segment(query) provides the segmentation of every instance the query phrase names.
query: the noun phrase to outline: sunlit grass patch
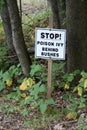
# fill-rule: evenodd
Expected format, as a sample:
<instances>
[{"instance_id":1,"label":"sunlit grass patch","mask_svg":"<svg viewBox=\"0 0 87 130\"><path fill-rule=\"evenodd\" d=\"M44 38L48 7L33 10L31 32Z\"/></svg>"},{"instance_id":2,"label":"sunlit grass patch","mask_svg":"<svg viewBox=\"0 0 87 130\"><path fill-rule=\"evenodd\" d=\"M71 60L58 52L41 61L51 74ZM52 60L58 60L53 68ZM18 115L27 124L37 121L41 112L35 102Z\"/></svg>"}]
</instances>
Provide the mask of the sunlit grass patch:
<instances>
[{"instance_id":1,"label":"sunlit grass patch","mask_svg":"<svg viewBox=\"0 0 87 130\"><path fill-rule=\"evenodd\" d=\"M42 5L46 6L47 2L48 1L42 0L22 0L22 5L24 3L28 3L34 6L42 6Z\"/></svg>"}]
</instances>

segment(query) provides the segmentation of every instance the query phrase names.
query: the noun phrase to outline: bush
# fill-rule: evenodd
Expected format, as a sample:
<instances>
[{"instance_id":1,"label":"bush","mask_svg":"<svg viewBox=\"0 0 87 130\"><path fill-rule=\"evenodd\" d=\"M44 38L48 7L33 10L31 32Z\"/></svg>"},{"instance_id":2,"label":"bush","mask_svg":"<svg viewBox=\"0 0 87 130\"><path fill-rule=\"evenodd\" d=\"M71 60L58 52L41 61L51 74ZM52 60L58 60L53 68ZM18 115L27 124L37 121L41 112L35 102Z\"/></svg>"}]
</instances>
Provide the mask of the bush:
<instances>
[{"instance_id":1,"label":"bush","mask_svg":"<svg viewBox=\"0 0 87 130\"><path fill-rule=\"evenodd\" d=\"M34 46L35 40L35 28L38 27L42 27L42 28L46 27L44 28L48 27L48 22L49 14L51 14L51 11L49 10L44 10L40 13L34 14L30 14L24 17L23 18L23 30L26 44L28 47L33 46Z\"/></svg>"}]
</instances>

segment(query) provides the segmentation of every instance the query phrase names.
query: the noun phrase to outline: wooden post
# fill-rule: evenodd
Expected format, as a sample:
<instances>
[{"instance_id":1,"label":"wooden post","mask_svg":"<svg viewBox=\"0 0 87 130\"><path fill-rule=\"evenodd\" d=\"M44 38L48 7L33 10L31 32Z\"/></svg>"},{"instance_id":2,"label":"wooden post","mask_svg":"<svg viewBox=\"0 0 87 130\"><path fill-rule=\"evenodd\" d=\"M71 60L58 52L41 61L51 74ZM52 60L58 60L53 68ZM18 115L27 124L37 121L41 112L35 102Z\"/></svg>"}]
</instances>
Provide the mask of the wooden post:
<instances>
[{"instance_id":1,"label":"wooden post","mask_svg":"<svg viewBox=\"0 0 87 130\"><path fill-rule=\"evenodd\" d=\"M50 57L48 60L48 74L47 87L47 97L50 98L51 98L51 90L52 76L52 59ZM53 16L52 14L49 18L49 25L50 29L53 28Z\"/></svg>"},{"instance_id":2,"label":"wooden post","mask_svg":"<svg viewBox=\"0 0 87 130\"><path fill-rule=\"evenodd\" d=\"M48 78L47 82L48 80L47 85L47 97L50 98L51 98L51 88L52 76L52 59L50 59L52 58L48 59Z\"/></svg>"},{"instance_id":3,"label":"wooden post","mask_svg":"<svg viewBox=\"0 0 87 130\"><path fill-rule=\"evenodd\" d=\"M49 28L53 28L53 15L52 13L49 17Z\"/></svg>"}]
</instances>

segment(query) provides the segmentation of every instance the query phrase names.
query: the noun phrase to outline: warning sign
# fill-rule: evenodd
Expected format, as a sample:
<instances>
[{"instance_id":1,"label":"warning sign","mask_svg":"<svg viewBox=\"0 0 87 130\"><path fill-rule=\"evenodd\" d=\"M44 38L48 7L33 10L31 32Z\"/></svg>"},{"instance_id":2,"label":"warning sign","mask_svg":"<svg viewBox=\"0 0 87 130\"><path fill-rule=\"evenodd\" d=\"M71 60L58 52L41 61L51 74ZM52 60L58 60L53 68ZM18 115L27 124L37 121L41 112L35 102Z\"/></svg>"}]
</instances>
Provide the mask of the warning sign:
<instances>
[{"instance_id":1,"label":"warning sign","mask_svg":"<svg viewBox=\"0 0 87 130\"><path fill-rule=\"evenodd\" d=\"M65 58L65 53L66 37L66 30L61 29L57 29L41 28L36 28L35 33L35 56L36 58L40 58L49 59L49 58L59 60L64 60Z\"/></svg>"}]
</instances>

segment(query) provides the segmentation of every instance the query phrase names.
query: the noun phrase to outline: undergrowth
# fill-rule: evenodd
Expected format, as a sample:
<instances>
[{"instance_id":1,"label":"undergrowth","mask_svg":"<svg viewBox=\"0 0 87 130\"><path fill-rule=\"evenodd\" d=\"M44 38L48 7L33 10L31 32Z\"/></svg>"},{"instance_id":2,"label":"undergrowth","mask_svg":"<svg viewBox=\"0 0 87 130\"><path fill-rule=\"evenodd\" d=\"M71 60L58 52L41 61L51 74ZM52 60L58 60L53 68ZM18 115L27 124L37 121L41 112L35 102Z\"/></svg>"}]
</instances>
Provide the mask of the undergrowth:
<instances>
[{"instance_id":1,"label":"undergrowth","mask_svg":"<svg viewBox=\"0 0 87 130\"><path fill-rule=\"evenodd\" d=\"M41 65L36 63L38 62L34 62L31 67L30 76L28 77L23 78L22 73L20 66L21 65L13 66L15 65L12 66L7 70L3 72L1 69L0 74L0 93L4 94L5 97L6 95L7 100L12 100L16 103L15 104L18 102L18 106L14 105L14 104L9 107L9 103L3 105L3 111L8 114L12 113L16 111L20 112L21 115L22 113L22 116L26 116L29 114L29 110L27 109L31 108L33 112L34 111L36 110L41 112L43 116L45 113L49 113L51 114L56 109L54 97L53 97L49 99L47 97L47 84L46 86L47 80L47 70L45 65ZM52 77L54 82L52 84L52 92L55 92L55 89L65 91L63 98L66 102L66 106L61 109L63 110L59 113L62 113L62 117L63 116L69 120L73 119L74 120L79 119L80 121L81 115L80 113L78 116L78 110L85 108L86 108L87 96L86 94L87 90L87 73L83 71L77 70L70 74L66 73L63 72L64 64L65 63L54 63L53 66L52 73ZM27 122L26 120L25 125ZM68 105L67 103L68 101Z\"/></svg>"},{"instance_id":2,"label":"undergrowth","mask_svg":"<svg viewBox=\"0 0 87 130\"><path fill-rule=\"evenodd\" d=\"M45 9L39 13L32 14L28 14L28 15L23 17L23 30L26 43L27 47L29 47L34 46L35 40L34 42L35 32L35 28L38 27L48 27L48 22L49 14L51 14L51 10L49 9Z\"/></svg>"}]
</instances>

